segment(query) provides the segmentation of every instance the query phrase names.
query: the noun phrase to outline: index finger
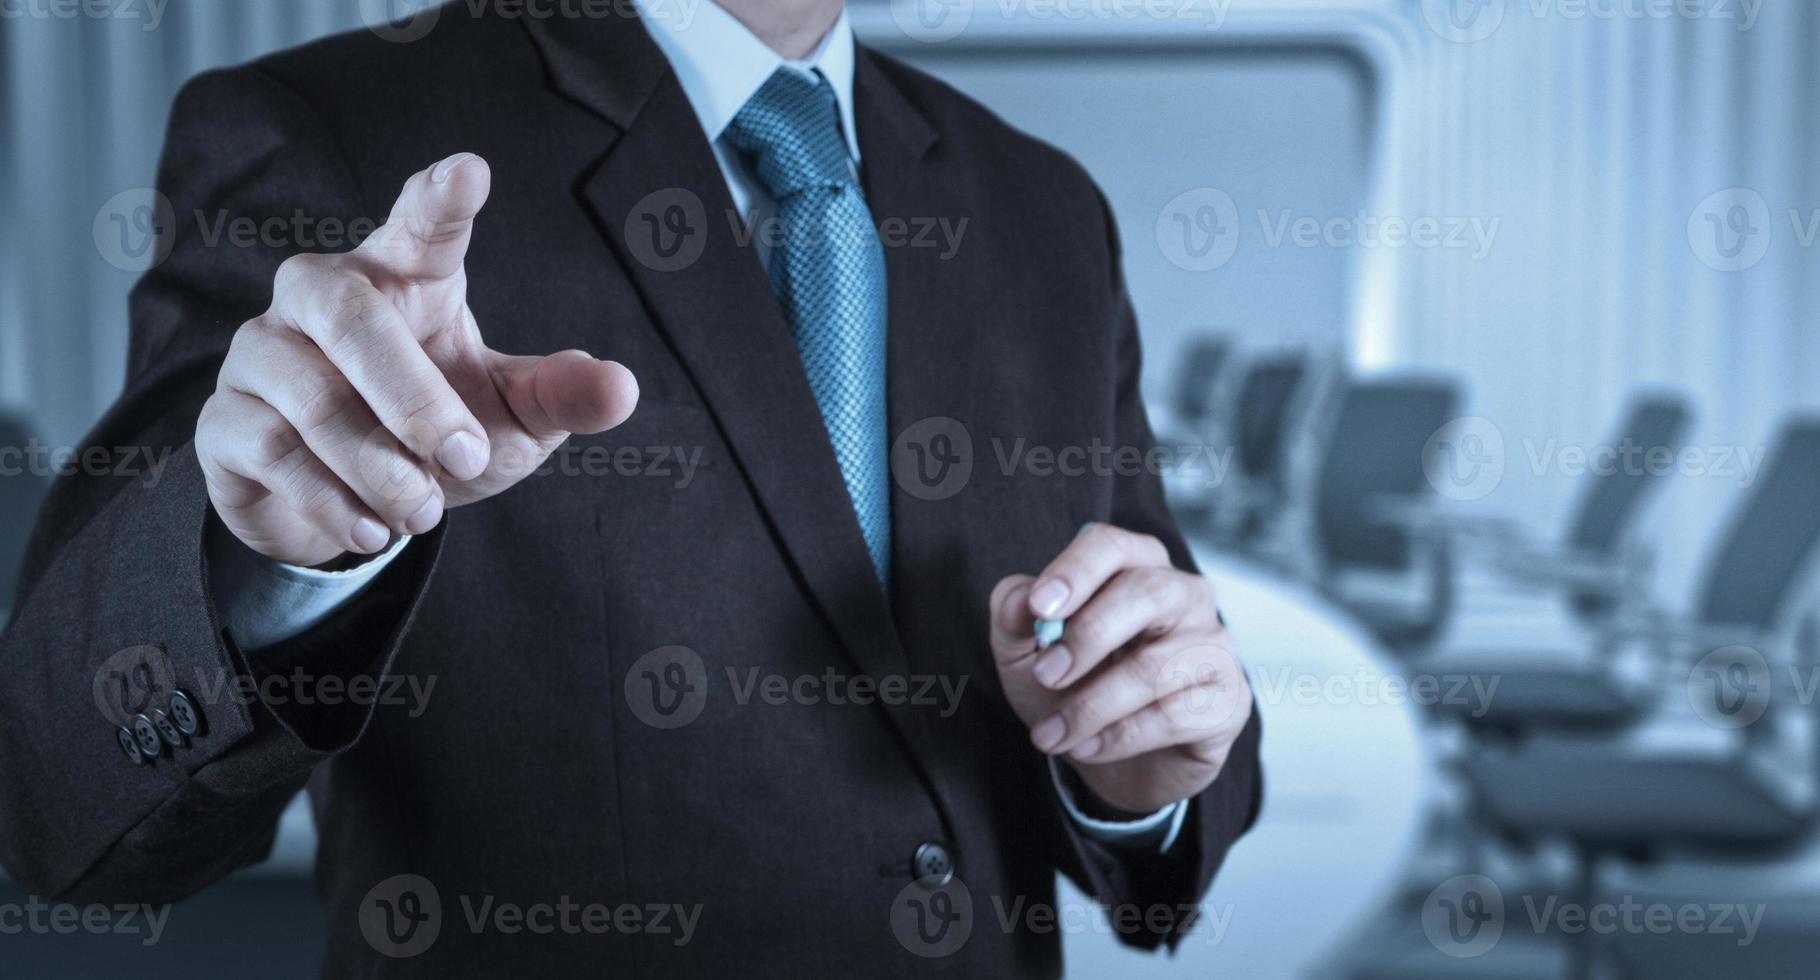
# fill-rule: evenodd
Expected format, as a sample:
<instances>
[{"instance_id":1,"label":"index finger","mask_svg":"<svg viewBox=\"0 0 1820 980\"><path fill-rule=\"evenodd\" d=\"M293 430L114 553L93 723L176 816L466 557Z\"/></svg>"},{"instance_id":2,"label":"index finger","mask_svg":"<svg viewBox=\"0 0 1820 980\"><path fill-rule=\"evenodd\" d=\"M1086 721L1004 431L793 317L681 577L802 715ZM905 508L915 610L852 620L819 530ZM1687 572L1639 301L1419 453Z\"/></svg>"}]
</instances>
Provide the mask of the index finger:
<instances>
[{"instance_id":1,"label":"index finger","mask_svg":"<svg viewBox=\"0 0 1820 980\"><path fill-rule=\"evenodd\" d=\"M1102 523L1089 524L1039 575L1029 595L1029 610L1035 617L1047 620L1064 619L1078 611L1113 576L1130 567L1170 567L1169 553L1158 539Z\"/></svg>"},{"instance_id":2,"label":"index finger","mask_svg":"<svg viewBox=\"0 0 1820 980\"><path fill-rule=\"evenodd\" d=\"M476 218L490 195L490 169L485 160L474 154L465 152L453 155L408 178L385 224L368 237L354 253L381 270L409 283L452 278L462 270Z\"/></svg>"}]
</instances>

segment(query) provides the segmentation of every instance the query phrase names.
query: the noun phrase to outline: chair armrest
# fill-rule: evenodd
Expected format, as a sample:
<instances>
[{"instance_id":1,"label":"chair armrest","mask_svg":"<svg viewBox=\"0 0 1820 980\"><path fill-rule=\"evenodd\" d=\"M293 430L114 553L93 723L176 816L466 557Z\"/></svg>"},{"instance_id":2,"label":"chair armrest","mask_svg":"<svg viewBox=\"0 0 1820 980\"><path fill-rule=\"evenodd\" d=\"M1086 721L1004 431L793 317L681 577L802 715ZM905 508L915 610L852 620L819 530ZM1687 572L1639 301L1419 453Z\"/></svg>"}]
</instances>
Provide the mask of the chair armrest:
<instances>
[{"instance_id":1,"label":"chair armrest","mask_svg":"<svg viewBox=\"0 0 1820 980\"><path fill-rule=\"evenodd\" d=\"M1500 516L1464 513L1428 501L1391 497L1371 501L1366 512L1375 519L1403 526L1418 540L1481 554L1503 573L1529 585L1603 595L1618 599L1647 592L1647 578L1652 566L1651 554L1637 549L1616 558L1543 543L1519 521Z\"/></svg>"},{"instance_id":2,"label":"chair armrest","mask_svg":"<svg viewBox=\"0 0 1820 980\"><path fill-rule=\"evenodd\" d=\"M1703 623L1665 616L1651 616L1646 619L1633 617L1601 627L1598 632L1600 639L1608 643L1642 641L1658 646L1678 661L1691 657L1695 658L1713 650L1730 646L1742 646L1752 648L1771 660L1773 652L1782 652L1788 645L1785 637L1763 632L1753 627Z\"/></svg>"},{"instance_id":3,"label":"chair armrest","mask_svg":"<svg viewBox=\"0 0 1820 980\"><path fill-rule=\"evenodd\" d=\"M1430 500L1395 495L1377 497L1367 501L1364 510L1367 517L1378 523L1401 526L1415 537L1437 539L1443 543L1474 544L1526 545L1533 538L1519 521L1496 515L1467 513L1440 505Z\"/></svg>"},{"instance_id":4,"label":"chair armrest","mask_svg":"<svg viewBox=\"0 0 1820 980\"><path fill-rule=\"evenodd\" d=\"M1589 554L1569 549L1527 549L1493 553L1491 558L1499 570L1512 577L1536 586L1557 588L1586 593L1596 593L1616 598L1628 594L1649 571L1650 564L1646 556L1638 555L1615 560L1607 556Z\"/></svg>"}]
</instances>

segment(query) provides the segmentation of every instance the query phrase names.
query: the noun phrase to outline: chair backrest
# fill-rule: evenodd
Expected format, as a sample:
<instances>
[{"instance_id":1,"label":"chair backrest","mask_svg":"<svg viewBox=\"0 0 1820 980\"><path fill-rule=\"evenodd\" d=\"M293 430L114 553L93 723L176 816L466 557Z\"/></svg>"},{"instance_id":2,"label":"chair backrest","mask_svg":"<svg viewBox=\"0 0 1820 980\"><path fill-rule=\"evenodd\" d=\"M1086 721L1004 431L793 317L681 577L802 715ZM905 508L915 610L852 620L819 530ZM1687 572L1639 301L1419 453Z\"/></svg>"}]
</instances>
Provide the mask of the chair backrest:
<instances>
[{"instance_id":1,"label":"chair backrest","mask_svg":"<svg viewBox=\"0 0 1820 980\"><path fill-rule=\"evenodd\" d=\"M1178 369L1172 407L1185 419L1196 420L1205 418L1213 413L1216 383L1231 351L1231 343L1223 336L1205 335L1191 339L1185 346Z\"/></svg>"},{"instance_id":2,"label":"chair backrest","mask_svg":"<svg viewBox=\"0 0 1820 980\"><path fill-rule=\"evenodd\" d=\"M11 607L25 550L37 511L50 481L47 474L33 472L28 465L33 457L21 452L28 444L31 434L22 419L0 413L0 619Z\"/></svg>"},{"instance_id":3,"label":"chair backrest","mask_svg":"<svg viewBox=\"0 0 1820 980\"><path fill-rule=\"evenodd\" d=\"M1459 391L1452 381L1430 377L1355 380L1346 387L1318 480L1316 517L1323 552L1330 565L1400 569L1408 566L1411 550L1410 532L1375 511L1382 503L1423 496L1431 491L1424 463L1424 450L1432 435L1458 414Z\"/></svg>"},{"instance_id":4,"label":"chair backrest","mask_svg":"<svg viewBox=\"0 0 1820 980\"><path fill-rule=\"evenodd\" d=\"M1235 442L1236 462L1242 474L1253 481L1269 481L1280 478L1290 434L1290 415L1299 391L1309 372L1307 358L1300 356L1284 356L1257 361L1246 371L1238 392Z\"/></svg>"},{"instance_id":5,"label":"chair backrest","mask_svg":"<svg viewBox=\"0 0 1820 980\"><path fill-rule=\"evenodd\" d=\"M1622 455L1613 471L1588 475L1568 530L1567 540L1576 551L1607 557L1614 555L1647 505L1651 495L1665 483L1666 474L1648 461L1647 453L1679 455L1692 415L1686 400L1678 394L1660 393L1634 398L1612 445L1618 452L1633 454L1628 464Z\"/></svg>"},{"instance_id":6,"label":"chair backrest","mask_svg":"<svg viewBox=\"0 0 1820 980\"><path fill-rule=\"evenodd\" d=\"M1765 633L1775 629L1802 581L1804 570L1820 537L1820 416L1807 416L1786 422L1743 506L1735 512L1706 569L1697 609L1698 617L1706 623L1749 626Z\"/></svg>"}]
</instances>

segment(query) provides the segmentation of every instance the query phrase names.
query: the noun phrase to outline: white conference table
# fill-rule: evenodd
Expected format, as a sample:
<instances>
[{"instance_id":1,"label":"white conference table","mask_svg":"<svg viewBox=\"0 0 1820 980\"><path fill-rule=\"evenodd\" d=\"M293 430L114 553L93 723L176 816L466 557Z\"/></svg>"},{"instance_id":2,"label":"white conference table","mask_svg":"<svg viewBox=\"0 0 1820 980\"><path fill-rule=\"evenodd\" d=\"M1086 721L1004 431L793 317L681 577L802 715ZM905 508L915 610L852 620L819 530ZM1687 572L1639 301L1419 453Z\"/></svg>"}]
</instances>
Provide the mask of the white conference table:
<instances>
[{"instance_id":1,"label":"white conference table","mask_svg":"<svg viewBox=\"0 0 1820 980\"><path fill-rule=\"evenodd\" d=\"M1120 947L1086 897L1062 881L1061 909L1076 926L1064 932L1065 955L1070 976L1287 978L1307 976L1345 933L1385 903L1400 870L1411 862L1421 802L1433 788L1435 765L1417 733L1417 713L1408 705L1388 704L1358 678L1377 676L1392 663L1378 643L1320 596L1261 569L1208 551L1196 557L1214 584L1248 670L1264 724L1265 805L1258 823L1230 854L1202 910L1202 921L1173 957L1145 954ZM272 858L248 874L309 875L316 839L301 796L286 812Z\"/></svg>"}]
</instances>

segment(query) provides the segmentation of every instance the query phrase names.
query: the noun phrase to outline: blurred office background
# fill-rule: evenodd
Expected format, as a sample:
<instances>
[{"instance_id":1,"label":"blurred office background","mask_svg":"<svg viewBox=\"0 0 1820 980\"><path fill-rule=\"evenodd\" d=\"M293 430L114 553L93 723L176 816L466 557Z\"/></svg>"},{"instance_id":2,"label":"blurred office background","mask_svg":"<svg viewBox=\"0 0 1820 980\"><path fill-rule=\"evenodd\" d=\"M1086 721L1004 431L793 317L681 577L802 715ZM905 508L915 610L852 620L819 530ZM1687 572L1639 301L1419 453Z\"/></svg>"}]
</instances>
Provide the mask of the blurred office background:
<instances>
[{"instance_id":1,"label":"blurred office background","mask_svg":"<svg viewBox=\"0 0 1820 980\"><path fill-rule=\"evenodd\" d=\"M1152 417L1172 455L1170 498L1229 607L1265 718L1269 803L1208 900L1208 922L1174 959L1130 955L1093 927L1066 935L1073 975L1421 977L1811 976L1820 954L1820 764L1812 555L1820 521L1820 329L1820 6L1800 0L852 0L861 39L938 74L1084 162L1114 203L1145 341ZM0 21L0 444L74 445L122 384L126 293L146 259L134 250L171 96L195 72L422 7L406 3L179 0L68 18L20 1ZM292 813L273 861L180 907L157 949L83 936L0 935L0 962L75 972L315 974L308 817ZM0 593L5 593L41 486L29 473L0 478Z\"/></svg>"}]
</instances>

